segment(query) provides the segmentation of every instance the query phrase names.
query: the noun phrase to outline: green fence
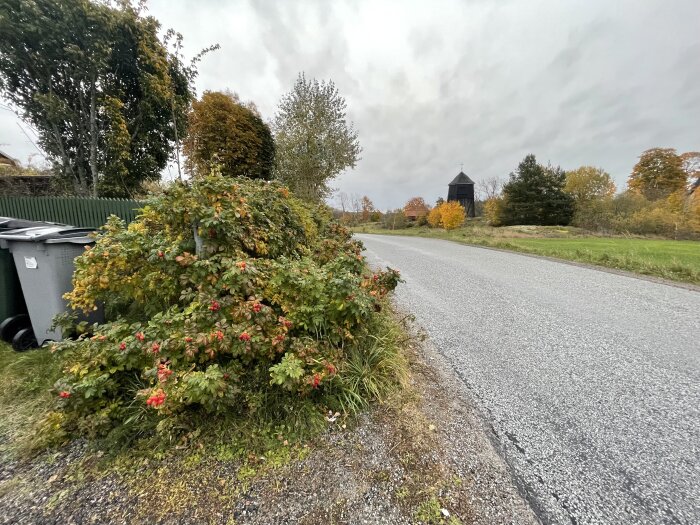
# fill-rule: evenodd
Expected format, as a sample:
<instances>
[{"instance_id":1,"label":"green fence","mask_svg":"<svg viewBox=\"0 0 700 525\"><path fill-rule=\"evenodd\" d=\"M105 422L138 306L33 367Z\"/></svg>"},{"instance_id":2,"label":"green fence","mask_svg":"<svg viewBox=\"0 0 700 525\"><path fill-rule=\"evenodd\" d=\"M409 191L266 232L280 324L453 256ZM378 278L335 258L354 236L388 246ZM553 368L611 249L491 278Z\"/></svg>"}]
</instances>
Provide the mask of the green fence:
<instances>
[{"instance_id":1,"label":"green fence","mask_svg":"<svg viewBox=\"0 0 700 525\"><path fill-rule=\"evenodd\" d=\"M107 198L53 197L18 197L0 196L0 216L31 220L55 222L82 227L101 227L110 215L115 215L129 222L133 221L144 203L139 201Z\"/></svg>"}]
</instances>

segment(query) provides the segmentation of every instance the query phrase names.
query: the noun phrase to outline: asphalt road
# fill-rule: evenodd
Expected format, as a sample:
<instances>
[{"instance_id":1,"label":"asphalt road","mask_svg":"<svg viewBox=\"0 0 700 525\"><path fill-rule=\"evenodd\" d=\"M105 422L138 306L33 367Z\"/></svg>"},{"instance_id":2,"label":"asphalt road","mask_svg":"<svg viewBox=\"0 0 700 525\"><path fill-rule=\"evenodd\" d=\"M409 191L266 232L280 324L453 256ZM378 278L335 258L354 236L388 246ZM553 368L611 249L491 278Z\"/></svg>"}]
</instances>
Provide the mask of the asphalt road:
<instances>
[{"instance_id":1,"label":"asphalt road","mask_svg":"<svg viewBox=\"0 0 700 525\"><path fill-rule=\"evenodd\" d=\"M473 394L474 401L491 424L504 455L544 523L575 524L700 524L700 292L616 274L517 254L466 246L440 240L390 236L356 235L364 243L369 263L398 268L406 282L395 291L398 304L410 310Z\"/></svg>"}]
</instances>

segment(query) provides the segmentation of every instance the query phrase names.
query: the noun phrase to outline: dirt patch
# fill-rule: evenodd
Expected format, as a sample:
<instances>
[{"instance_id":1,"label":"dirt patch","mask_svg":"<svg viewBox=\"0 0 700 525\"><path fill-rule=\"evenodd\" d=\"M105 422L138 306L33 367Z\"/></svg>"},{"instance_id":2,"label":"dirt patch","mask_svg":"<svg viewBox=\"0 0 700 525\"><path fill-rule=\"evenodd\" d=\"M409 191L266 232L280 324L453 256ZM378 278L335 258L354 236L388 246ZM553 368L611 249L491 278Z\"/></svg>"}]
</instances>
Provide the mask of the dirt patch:
<instances>
[{"instance_id":1,"label":"dirt patch","mask_svg":"<svg viewBox=\"0 0 700 525\"><path fill-rule=\"evenodd\" d=\"M420 523L473 524L539 523L511 478L508 468L493 447L482 419L466 400L468 393L429 343L415 344L408 349L412 370L409 388L402 396L376 408L352 423L337 419L321 437L306 446L286 448L268 456L251 457L244 461L227 459L225 455L193 452L161 460L152 459L105 473L99 455L89 452L84 442L76 442L61 451L45 454L27 463L6 462L0 465L0 523L38 524L201 523L232 524L405 524Z\"/></svg>"}]
</instances>

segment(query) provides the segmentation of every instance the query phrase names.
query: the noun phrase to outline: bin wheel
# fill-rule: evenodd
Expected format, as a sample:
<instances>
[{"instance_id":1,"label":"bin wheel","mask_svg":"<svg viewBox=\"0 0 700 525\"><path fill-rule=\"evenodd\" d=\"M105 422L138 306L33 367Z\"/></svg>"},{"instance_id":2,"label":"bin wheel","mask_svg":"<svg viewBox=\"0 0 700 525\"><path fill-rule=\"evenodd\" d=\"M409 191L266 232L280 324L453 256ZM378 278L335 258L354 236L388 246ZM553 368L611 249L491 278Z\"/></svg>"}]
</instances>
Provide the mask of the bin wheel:
<instances>
[{"instance_id":1,"label":"bin wheel","mask_svg":"<svg viewBox=\"0 0 700 525\"><path fill-rule=\"evenodd\" d=\"M0 323L0 339L1 339L7 342L11 342L18 331L24 328L28 328L31 326L28 315L24 314L21 314L13 316L7 318Z\"/></svg>"},{"instance_id":2,"label":"bin wheel","mask_svg":"<svg viewBox=\"0 0 700 525\"><path fill-rule=\"evenodd\" d=\"M25 328L18 331L15 335L12 340L12 346L15 351L22 352L28 350L28 349L37 347L37 341L33 332L32 328Z\"/></svg>"}]
</instances>

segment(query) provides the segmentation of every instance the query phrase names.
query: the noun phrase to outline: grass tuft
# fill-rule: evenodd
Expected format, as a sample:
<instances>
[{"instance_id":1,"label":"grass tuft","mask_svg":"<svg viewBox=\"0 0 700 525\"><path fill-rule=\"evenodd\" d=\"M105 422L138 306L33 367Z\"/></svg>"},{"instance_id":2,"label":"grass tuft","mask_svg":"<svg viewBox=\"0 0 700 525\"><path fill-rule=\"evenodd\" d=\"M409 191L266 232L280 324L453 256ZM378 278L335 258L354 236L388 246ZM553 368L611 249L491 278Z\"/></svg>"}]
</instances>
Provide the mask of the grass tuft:
<instances>
[{"instance_id":1,"label":"grass tuft","mask_svg":"<svg viewBox=\"0 0 700 525\"><path fill-rule=\"evenodd\" d=\"M373 326L368 328L366 335L358 340L356 344L347 349L347 361L341 370L331 390L329 405L338 404L341 411L350 415L356 414L367 408L371 401L383 402L405 385L408 377L408 363L402 348L406 341L405 332L399 321L391 313L383 312Z\"/></svg>"}]
</instances>

